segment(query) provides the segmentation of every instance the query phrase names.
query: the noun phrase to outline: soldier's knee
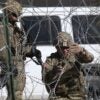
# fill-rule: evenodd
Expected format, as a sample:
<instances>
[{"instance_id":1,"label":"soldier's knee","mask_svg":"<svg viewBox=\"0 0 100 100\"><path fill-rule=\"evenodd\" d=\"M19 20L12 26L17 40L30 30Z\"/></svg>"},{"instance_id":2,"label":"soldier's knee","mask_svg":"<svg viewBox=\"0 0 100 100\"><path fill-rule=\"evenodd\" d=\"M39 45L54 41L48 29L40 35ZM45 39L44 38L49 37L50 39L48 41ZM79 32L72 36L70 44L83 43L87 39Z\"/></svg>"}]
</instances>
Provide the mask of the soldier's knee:
<instances>
[{"instance_id":1,"label":"soldier's knee","mask_svg":"<svg viewBox=\"0 0 100 100\"><path fill-rule=\"evenodd\" d=\"M23 100L23 92L21 91L16 91L15 94L15 99L18 100ZM11 100L10 95L8 95L6 99L7 100Z\"/></svg>"}]
</instances>

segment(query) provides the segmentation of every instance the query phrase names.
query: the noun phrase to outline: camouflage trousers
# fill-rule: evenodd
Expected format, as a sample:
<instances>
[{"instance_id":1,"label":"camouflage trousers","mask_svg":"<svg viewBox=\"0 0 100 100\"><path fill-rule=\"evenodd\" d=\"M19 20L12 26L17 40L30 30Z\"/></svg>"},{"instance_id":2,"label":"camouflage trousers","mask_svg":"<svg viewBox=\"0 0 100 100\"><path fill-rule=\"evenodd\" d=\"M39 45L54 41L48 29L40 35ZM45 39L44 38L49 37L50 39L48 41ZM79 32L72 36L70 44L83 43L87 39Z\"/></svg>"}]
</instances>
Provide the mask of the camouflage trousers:
<instances>
[{"instance_id":1,"label":"camouflage trousers","mask_svg":"<svg viewBox=\"0 0 100 100\"><path fill-rule=\"evenodd\" d=\"M16 77L15 76L13 81L14 83L14 90L15 100L23 100L22 96L23 98L23 91L25 86L26 78L25 73L24 62L21 58L21 61L20 59L16 62L18 62L16 65L18 71L18 75ZM11 100L11 94L9 89L9 85L7 85L7 89L8 95L6 100Z\"/></svg>"},{"instance_id":2,"label":"camouflage trousers","mask_svg":"<svg viewBox=\"0 0 100 100\"><path fill-rule=\"evenodd\" d=\"M76 94L71 94L65 97L57 96L51 97L50 96L48 100L86 100L85 96L83 97Z\"/></svg>"},{"instance_id":3,"label":"camouflage trousers","mask_svg":"<svg viewBox=\"0 0 100 100\"><path fill-rule=\"evenodd\" d=\"M47 100L85 100L87 99L76 97L71 98L63 97L65 98L61 97L53 97L55 98L50 98Z\"/></svg>"}]
</instances>

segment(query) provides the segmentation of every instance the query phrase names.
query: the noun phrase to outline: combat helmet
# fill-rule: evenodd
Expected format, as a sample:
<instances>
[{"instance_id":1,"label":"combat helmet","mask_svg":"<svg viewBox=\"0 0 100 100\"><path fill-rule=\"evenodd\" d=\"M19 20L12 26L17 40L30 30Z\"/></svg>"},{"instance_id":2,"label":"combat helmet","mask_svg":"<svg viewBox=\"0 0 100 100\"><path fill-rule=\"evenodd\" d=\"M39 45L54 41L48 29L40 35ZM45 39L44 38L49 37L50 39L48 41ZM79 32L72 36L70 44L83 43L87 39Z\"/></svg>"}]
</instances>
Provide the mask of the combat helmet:
<instances>
[{"instance_id":1,"label":"combat helmet","mask_svg":"<svg viewBox=\"0 0 100 100\"><path fill-rule=\"evenodd\" d=\"M54 46L56 46L67 47L72 44L73 44L72 38L71 35L66 32L59 32L57 37L55 41L54 39L54 44L53 42Z\"/></svg>"},{"instance_id":2,"label":"combat helmet","mask_svg":"<svg viewBox=\"0 0 100 100\"><path fill-rule=\"evenodd\" d=\"M7 0L7 2L5 4L6 7L5 8L6 10L12 13L16 14L16 16L19 16L21 12L22 8L20 4L21 3L16 2L18 1L12 0Z\"/></svg>"}]
</instances>

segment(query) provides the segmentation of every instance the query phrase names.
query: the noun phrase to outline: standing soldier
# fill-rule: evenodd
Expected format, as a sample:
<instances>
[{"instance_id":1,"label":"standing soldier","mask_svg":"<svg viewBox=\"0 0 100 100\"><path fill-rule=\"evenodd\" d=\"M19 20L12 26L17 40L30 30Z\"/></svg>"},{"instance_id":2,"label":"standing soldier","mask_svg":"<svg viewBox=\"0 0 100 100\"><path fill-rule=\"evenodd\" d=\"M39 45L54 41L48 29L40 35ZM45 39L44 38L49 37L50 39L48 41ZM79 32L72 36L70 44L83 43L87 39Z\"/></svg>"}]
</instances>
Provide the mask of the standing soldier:
<instances>
[{"instance_id":1,"label":"standing soldier","mask_svg":"<svg viewBox=\"0 0 100 100\"><path fill-rule=\"evenodd\" d=\"M59 32L61 33L58 33L58 37L57 38L54 42L54 44L57 50L57 52L53 53L47 58L45 64L44 62L43 67L45 72L43 76L43 81L45 84L47 90L49 94L49 100L86 100L85 97L86 96L84 88L85 82L81 65L81 63L88 63L92 61L93 61L93 55L87 51L87 50L82 47L81 47L77 44L73 42L71 36L67 33L63 32Z\"/></svg>"},{"instance_id":2,"label":"standing soldier","mask_svg":"<svg viewBox=\"0 0 100 100\"><path fill-rule=\"evenodd\" d=\"M22 9L21 5L17 2L13 0L7 0L7 2L5 4L5 9L4 9L6 13L6 17L8 18L8 23L9 21L8 25L9 35L10 46L12 46L7 48L11 48L11 61L12 59L11 64L12 64L11 67L12 67L16 66L18 73L16 74L19 74L15 77L14 78L14 82L15 100L22 100L22 96L25 85L25 79L26 81L25 72L24 65L22 49L23 49L22 46L23 35L21 31L18 29L16 25L17 19L20 15L20 13ZM6 44L6 39L2 29L3 29L3 27L1 24L0 29L0 49L1 47L0 56L0 62L1 62L7 66L7 52L6 48L7 46L6 47L7 42ZM6 86L7 86L8 95L7 100L11 100L11 95L10 91L11 92L9 88L9 87L8 83Z\"/></svg>"}]
</instances>

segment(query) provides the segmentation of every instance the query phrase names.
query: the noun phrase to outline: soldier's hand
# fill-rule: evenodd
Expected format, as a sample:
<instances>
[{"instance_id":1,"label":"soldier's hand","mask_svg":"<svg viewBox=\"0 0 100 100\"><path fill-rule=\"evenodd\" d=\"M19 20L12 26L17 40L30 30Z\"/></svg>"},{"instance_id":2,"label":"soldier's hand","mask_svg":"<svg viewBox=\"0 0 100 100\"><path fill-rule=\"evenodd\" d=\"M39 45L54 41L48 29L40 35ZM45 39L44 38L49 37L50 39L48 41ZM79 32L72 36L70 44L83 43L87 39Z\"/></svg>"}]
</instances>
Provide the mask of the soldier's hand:
<instances>
[{"instance_id":1,"label":"soldier's hand","mask_svg":"<svg viewBox=\"0 0 100 100\"><path fill-rule=\"evenodd\" d=\"M71 45L69 49L70 52L76 54L77 54L83 51L83 48L79 46L79 45L75 43L76 44Z\"/></svg>"}]
</instances>

